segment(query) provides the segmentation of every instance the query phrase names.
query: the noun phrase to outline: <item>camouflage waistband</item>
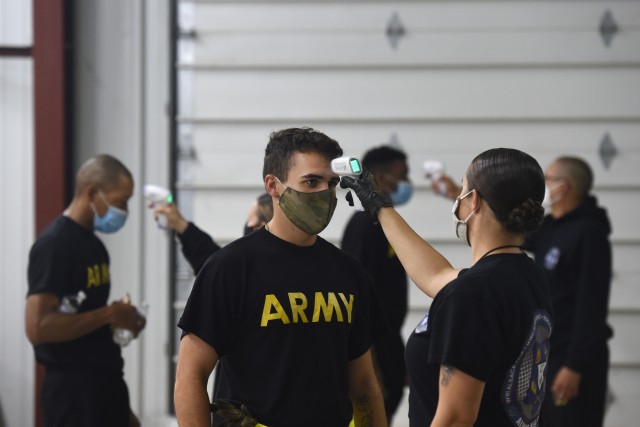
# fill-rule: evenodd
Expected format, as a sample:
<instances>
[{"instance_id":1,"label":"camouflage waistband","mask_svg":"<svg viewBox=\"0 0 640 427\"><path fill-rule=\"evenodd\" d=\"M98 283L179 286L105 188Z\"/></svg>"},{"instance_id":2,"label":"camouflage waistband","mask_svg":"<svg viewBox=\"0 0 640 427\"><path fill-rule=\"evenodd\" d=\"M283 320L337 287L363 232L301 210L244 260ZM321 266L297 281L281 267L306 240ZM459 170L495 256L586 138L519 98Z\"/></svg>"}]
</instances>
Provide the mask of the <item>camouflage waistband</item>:
<instances>
[{"instance_id":1,"label":"camouflage waistband","mask_svg":"<svg viewBox=\"0 0 640 427\"><path fill-rule=\"evenodd\" d=\"M240 407L236 406L235 404L225 400L217 399L211 406L211 411L217 415L225 419L229 422L228 425L232 427L268 427L256 421L249 410L244 404L240 404Z\"/></svg>"}]
</instances>

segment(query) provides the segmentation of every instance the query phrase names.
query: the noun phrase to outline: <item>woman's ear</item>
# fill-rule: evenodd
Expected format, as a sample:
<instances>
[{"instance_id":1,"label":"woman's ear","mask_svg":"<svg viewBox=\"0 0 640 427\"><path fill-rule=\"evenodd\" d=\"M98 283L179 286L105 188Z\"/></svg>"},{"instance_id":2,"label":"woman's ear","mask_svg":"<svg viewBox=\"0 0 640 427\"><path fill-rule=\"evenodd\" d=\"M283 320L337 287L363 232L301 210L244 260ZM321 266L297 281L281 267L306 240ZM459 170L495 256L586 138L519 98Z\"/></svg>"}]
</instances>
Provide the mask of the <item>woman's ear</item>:
<instances>
[{"instance_id":1,"label":"woman's ear","mask_svg":"<svg viewBox=\"0 0 640 427\"><path fill-rule=\"evenodd\" d=\"M479 209L482 200L477 191L473 191L472 196L471 194L472 202L472 211Z\"/></svg>"}]
</instances>

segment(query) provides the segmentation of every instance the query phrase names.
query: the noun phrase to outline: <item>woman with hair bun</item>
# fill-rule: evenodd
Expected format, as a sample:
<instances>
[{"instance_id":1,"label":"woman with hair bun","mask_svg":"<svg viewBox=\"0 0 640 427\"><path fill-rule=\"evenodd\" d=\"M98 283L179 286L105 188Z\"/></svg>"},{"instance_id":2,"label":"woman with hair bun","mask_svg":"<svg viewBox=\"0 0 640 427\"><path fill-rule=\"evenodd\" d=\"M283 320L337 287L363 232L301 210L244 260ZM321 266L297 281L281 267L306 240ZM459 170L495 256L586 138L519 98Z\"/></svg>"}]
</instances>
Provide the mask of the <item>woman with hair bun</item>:
<instances>
[{"instance_id":1,"label":"woman with hair bun","mask_svg":"<svg viewBox=\"0 0 640 427\"><path fill-rule=\"evenodd\" d=\"M452 215L455 235L470 246L473 265L465 269L455 269L446 258L420 237L393 208L389 200L366 171L359 178L343 177L341 185L354 190L365 208L377 219L411 279L421 290L434 299L429 310L408 340L406 351L407 366L410 376L409 416L411 426L484 426L489 427L538 426L541 403L544 398L550 335L552 330L551 303L545 273L521 249L526 234L539 228L544 212L542 205L545 189L544 174L537 161L526 153L513 149L498 148L483 152L471 162L462 181L462 189L453 206Z\"/></svg>"}]
</instances>

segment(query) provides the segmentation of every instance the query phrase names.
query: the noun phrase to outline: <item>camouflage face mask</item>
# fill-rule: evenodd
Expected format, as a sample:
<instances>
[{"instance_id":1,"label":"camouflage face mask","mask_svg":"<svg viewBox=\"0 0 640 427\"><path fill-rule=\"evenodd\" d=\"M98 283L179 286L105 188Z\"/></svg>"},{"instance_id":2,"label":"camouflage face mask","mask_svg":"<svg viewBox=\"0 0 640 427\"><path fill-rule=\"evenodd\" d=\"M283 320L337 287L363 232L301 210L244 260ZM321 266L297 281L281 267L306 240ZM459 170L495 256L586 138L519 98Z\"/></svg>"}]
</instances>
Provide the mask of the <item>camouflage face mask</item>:
<instances>
[{"instance_id":1,"label":"camouflage face mask","mask_svg":"<svg viewBox=\"0 0 640 427\"><path fill-rule=\"evenodd\" d=\"M279 201L279 205L283 212L293 224L310 235L316 235L325 229L330 221L337 205L337 200L335 188L331 188L326 190L310 193L300 192L285 186L287 188L280 197Z\"/></svg>"}]
</instances>

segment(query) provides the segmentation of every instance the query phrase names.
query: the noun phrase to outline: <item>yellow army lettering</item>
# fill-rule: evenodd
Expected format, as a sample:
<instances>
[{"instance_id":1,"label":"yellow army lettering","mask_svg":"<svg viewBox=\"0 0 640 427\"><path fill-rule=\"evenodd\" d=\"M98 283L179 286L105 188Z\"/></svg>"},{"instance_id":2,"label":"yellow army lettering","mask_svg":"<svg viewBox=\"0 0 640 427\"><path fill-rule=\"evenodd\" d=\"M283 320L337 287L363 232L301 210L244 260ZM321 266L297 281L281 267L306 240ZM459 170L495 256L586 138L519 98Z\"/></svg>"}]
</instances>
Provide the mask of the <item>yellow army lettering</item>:
<instances>
[{"instance_id":1,"label":"yellow army lettering","mask_svg":"<svg viewBox=\"0 0 640 427\"><path fill-rule=\"evenodd\" d=\"M86 288L97 287L110 282L110 276L108 266L105 262L100 265L96 264L92 266L87 266L87 283Z\"/></svg>"},{"instance_id":2,"label":"yellow army lettering","mask_svg":"<svg viewBox=\"0 0 640 427\"><path fill-rule=\"evenodd\" d=\"M283 324L296 323L309 323L309 319L305 311L308 306L308 300L306 294L299 292L289 292L288 295L290 312L289 316L278 299L274 294L266 294L261 322L261 327L266 327L271 320L280 320ZM353 294L346 296L342 293L327 292L326 300L323 292L315 292L311 323L319 323L322 317L324 322L329 322L333 321L334 313L337 322L344 322L345 318L343 314L343 305L346 310L346 319L347 323L351 323L354 298ZM342 301L342 307L339 303L336 295L338 295Z\"/></svg>"}]
</instances>

